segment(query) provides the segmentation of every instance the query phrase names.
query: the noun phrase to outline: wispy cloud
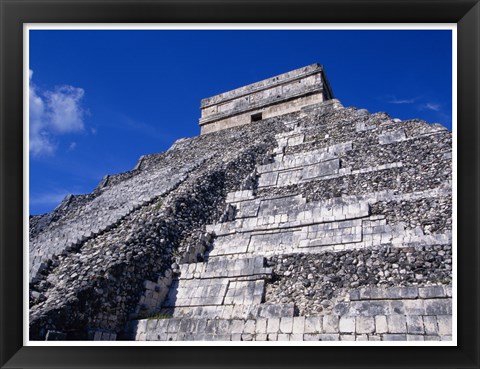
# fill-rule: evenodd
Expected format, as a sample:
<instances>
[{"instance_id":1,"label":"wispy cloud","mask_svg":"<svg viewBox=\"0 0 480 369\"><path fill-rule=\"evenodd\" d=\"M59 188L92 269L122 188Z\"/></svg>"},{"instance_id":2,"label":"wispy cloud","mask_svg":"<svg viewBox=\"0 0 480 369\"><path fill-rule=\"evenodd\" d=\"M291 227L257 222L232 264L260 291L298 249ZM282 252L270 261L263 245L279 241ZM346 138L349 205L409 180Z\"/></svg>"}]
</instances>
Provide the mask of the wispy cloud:
<instances>
[{"instance_id":1,"label":"wispy cloud","mask_svg":"<svg viewBox=\"0 0 480 369\"><path fill-rule=\"evenodd\" d=\"M394 95L387 95L379 98L387 103L399 105L411 105L416 109L422 111L428 110L436 112L441 113L443 108L441 104L431 101L428 97L424 96L419 96L404 98L399 98Z\"/></svg>"},{"instance_id":2,"label":"wispy cloud","mask_svg":"<svg viewBox=\"0 0 480 369\"><path fill-rule=\"evenodd\" d=\"M68 151L72 151L75 150L75 149L77 145L77 143L75 142L71 142L68 148Z\"/></svg>"},{"instance_id":3,"label":"wispy cloud","mask_svg":"<svg viewBox=\"0 0 480 369\"><path fill-rule=\"evenodd\" d=\"M435 111L437 112L441 110L441 105L436 103L425 103L427 104L423 104L422 107L424 109Z\"/></svg>"},{"instance_id":4,"label":"wispy cloud","mask_svg":"<svg viewBox=\"0 0 480 369\"><path fill-rule=\"evenodd\" d=\"M84 121L85 111L81 104L85 91L81 88L66 85L57 87L52 91L43 91L34 84L32 78L34 72L30 70L29 94L30 136L30 152L34 157L43 156L50 156L54 154L57 147L55 140L55 136L70 133L80 132L84 130Z\"/></svg>"},{"instance_id":5,"label":"wispy cloud","mask_svg":"<svg viewBox=\"0 0 480 369\"><path fill-rule=\"evenodd\" d=\"M393 104L411 104L415 103L416 100L414 99L398 99L394 98L386 102Z\"/></svg>"}]
</instances>

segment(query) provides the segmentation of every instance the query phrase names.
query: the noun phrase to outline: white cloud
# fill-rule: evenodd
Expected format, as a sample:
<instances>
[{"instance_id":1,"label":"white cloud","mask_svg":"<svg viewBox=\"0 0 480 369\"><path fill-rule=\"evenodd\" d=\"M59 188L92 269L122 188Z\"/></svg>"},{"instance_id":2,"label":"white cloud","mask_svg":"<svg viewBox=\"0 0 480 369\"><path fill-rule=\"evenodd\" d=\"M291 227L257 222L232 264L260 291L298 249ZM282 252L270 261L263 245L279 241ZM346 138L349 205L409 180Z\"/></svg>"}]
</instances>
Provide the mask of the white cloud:
<instances>
[{"instance_id":1,"label":"white cloud","mask_svg":"<svg viewBox=\"0 0 480 369\"><path fill-rule=\"evenodd\" d=\"M29 87L29 102L30 106L29 110L30 120L30 151L32 155L36 157L53 155L56 149L55 136L68 133L81 132L84 128L84 118L85 112L81 105L81 101L84 95L84 89L66 85L57 87L52 91L41 91L32 81L33 71L29 70L30 82Z\"/></svg>"},{"instance_id":2,"label":"white cloud","mask_svg":"<svg viewBox=\"0 0 480 369\"><path fill-rule=\"evenodd\" d=\"M77 143L75 142L71 142L69 146L68 151L72 151L75 150L75 149L77 145Z\"/></svg>"},{"instance_id":3,"label":"white cloud","mask_svg":"<svg viewBox=\"0 0 480 369\"><path fill-rule=\"evenodd\" d=\"M59 133L64 133L77 132L83 130L84 126L83 120L84 112L79 103L84 95L84 89L68 86L56 87L54 91L46 91L44 94L48 109L48 118L51 129Z\"/></svg>"},{"instance_id":4,"label":"white cloud","mask_svg":"<svg viewBox=\"0 0 480 369\"><path fill-rule=\"evenodd\" d=\"M31 80L33 72L30 70L29 106L30 132L30 151L33 156L48 155L52 155L55 149L55 144L52 142L46 129L45 116L45 104L42 98L37 93L36 87L32 84Z\"/></svg>"}]
</instances>

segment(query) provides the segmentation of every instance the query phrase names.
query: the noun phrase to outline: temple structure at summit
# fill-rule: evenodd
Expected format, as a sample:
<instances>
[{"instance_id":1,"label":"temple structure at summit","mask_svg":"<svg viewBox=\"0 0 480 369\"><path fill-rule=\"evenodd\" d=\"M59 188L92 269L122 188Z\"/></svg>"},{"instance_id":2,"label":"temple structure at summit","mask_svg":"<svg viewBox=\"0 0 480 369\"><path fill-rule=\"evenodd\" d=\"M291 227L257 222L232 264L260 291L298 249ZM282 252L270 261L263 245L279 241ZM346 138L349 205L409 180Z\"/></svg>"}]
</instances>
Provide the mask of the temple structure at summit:
<instances>
[{"instance_id":1,"label":"temple structure at summit","mask_svg":"<svg viewBox=\"0 0 480 369\"><path fill-rule=\"evenodd\" d=\"M199 121L201 129L201 134L209 133L223 129L241 125L298 111L303 107L323 102L334 97L323 67L319 64L313 64L251 84L201 100L201 117Z\"/></svg>"}]
</instances>

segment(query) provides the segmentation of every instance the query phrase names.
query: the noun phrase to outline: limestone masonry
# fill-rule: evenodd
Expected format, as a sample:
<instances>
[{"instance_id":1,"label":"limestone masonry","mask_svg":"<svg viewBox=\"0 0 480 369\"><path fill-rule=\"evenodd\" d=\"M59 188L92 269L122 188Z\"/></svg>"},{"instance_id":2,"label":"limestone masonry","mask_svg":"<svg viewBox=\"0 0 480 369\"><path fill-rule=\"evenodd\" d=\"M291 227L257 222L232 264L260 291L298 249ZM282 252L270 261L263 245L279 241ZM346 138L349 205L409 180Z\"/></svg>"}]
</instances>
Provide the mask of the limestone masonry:
<instances>
[{"instance_id":1,"label":"limestone masonry","mask_svg":"<svg viewBox=\"0 0 480 369\"><path fill-rule=\"evenodd\" d=\"M255 83L205 99L201 100L201 117L199 121L201 128L201 134L213 132L218 130L251 123L260 120L286 114L292 112L299 111L302 107L325 101L333 98L333 93L329 85L321 65L313 64L308 66L298 69Z\"/></svg>"},{"instance_id":2,"label":"limestone masonry","mask_svg":"<svg viewBox=\"0 0 480 369\"><path fill-rule=\"evenodd\" d=\"M201 104L201 136L178 140L166 153L142 156L133 171L106 176L91 194L68 196L52 213L30 217L30 340L263 341L429 341L452 340L452 135L445 127L416 120L400 121L382 113L371 114L364 109L346 108L334 97L321 66L315 64L203 100Z\"/></svg>"}]
</instances>

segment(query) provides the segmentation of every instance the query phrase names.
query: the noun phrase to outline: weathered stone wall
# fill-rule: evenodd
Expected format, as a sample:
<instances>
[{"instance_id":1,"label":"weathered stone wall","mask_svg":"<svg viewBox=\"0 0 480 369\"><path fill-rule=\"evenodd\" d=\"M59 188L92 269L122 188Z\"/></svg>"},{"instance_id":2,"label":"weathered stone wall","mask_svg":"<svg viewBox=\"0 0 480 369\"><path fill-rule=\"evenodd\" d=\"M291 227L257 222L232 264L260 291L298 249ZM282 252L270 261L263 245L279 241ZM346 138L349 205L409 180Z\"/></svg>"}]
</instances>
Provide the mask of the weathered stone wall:
<instances>
[{"instance_id":1,"label":"weathered stone wall","mask_svg":"<svg viewBox=\"0 0 480 369\"><path fill-rule=\"evenodd\" d=\"M201 134L204 134L240 125L252 123L252 115L261 113L261 119L269 118L300 110L304 106L320 103L334 97L323 70L323 67L317 64L313 64L308 66L258 82L205 99L201 100L201 117L199 121L201 128Z\"/></svg>"},{"instance_id":2,"label":"weathered stone wall","mask_svg":"<svg viewBox=\"0 0 480 369\"><path fill-rule=\"evenodd\" d=\"M206 134L220 130L252 123L252 115L260 113L262 114L262 119L266 119L282 115L300 110L303 107L308 105L322 102L324 98L322 94L318 93L300 97L284 102L277 103L269 106L263 106L259 108L251 110L245 113L238 113L238 115L229 116L229 117L201 125L201 134Z\"/></svg>"},{"instance_id":3,"label":"weathered stone wall","mask_svg":"<svg viewBox=\"0 0 480 369\"><path fill-rule=\"evenodd\" d=\"M243 180L274 143L272 134L286 128L279 121L274 121L253 130L233 132L220 132L206 137L198 137L188 145L188 150L174 149L169 154L169 161L162 156L146 159L141 170L133 178L136 182L147 181L140 186L121 186L127 192L122 197L119 191L120 184L113 187L118 197L111 198L112 205L130 206L131 198L139 198L145 188L163 179L159 175L166 164L171 171L179 172L190 161L192 155L203 161L181 183L169 190L138 205L113 225L92 235L89 239L81 240L75 248L64 249L50 256L45 256L47 265L31 283L30 300L30 337L35 340L44 339L48 331L63 331L69 339L103 337L102 332L108 337L121 333L128 317L142 315L138 307L146 281L156 281L171 273L171 265L180 260L190 244L195 245L206 224L219 218L224 210L226 193L241 186ZM92 205L88 202L76 207L77 217L68 213L64 223L62 217L39 234L52 238L59 226L69 231L68 225L75 222L95 224L95 219L89 217ZM226 154L225 145L233 149ZM39 244L33 241L31 247L35 247Z\"/></svg>"}]
</instances>

